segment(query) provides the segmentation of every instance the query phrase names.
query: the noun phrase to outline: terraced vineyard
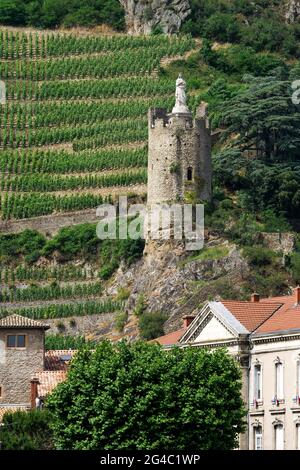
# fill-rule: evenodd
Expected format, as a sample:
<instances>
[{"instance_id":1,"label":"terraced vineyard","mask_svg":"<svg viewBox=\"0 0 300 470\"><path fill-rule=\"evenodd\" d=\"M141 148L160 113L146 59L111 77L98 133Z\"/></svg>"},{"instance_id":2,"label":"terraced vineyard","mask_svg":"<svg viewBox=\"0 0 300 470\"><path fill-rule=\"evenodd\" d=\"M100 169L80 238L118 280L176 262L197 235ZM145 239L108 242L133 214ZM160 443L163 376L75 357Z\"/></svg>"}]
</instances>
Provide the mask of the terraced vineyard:
<instances>
[{"instance_id":1,"label":"terraced vineyard","mask_svg":"<svg viewBox=\"0 0 300 470\"><path fill-rule=\"evenodd\" d=\"M146 175L147 111L151 105L172 107L173 102L174 84L172 80L159 77L157 71L162 59L181 56L194 48L194 41L188 37L177 37L80 36L56 34L18 32L1 29L0 34L0 79L6 83L7 104L0 106L0 162L1 216L3 220L28 218L60 212L67 212L95 207L112 194L145 192Z\"/></svg>"},{"instance_id":2,"label":"terraced vineyard","mask_svg":"<svg viewBox=\"0 0 300 470\"><path fill-rule=\"evenodd\" d=\"M121 264L125 263L129 266L131 262L141 256L143 248L143 242L119 241L111 240L101 241L96 235L96 224L87 223L63 228L55 235L49 238L34 230L26 230L18 234L0 234L0 318L15 313L32 318L53 320L52 326L57 327L57 332L62 333L67 327L70 335L85 334L85 328L77 327L78 323L87 322L90 329L90 321L99 322L100 330L110 328L117 314L123 315L124 301L129 294L125 291L110 293L106 282ZM88 317L93 316L92 320Z\"/></svg>"},{"instance_id":3,"label":"terraced vineyard","mask_svg":"<svg viewBox=\"0 0 300 470\"><path fill-rule=\"evenodd\" d=\"M150 106L166 106L170 109L174 102L174 81L159 76L158 71L161 62L184 55L194 48L194 41L187 37L177 37L79 36L57 34L18 32L0 28L0 78L6 85L6 105L0 105L0 217L5 221L17 219L21 221L29 218L94 208L119 194L142 194L146 192L147 140L147 111ZM44 257L42 246L54 240L41 239L32 233L18 239L18 235L4 237L0 243L0 317L15 313L38 319L54 319L54 326L63 324L75 335L70 325L89 315L99 316L100 325L111 320L111 315L123 310L123 300L106 292L105 281L118 266L119 261L112 262L113 255L101 261L101 249L93 228L83 229L82 242L96 244L100 261L95 255L88 270L85 256L76 255L66 262L56 261L51 254L39 264L40 256ZM72 243L80 228L66 238L64 233L57 245ZM122 258L124 262L133 253L131 249ZM20 246L20 251L11 256L16 246ZM22 247L28 245L30 250L25 253Z\"/></svg>"}]
</instances>

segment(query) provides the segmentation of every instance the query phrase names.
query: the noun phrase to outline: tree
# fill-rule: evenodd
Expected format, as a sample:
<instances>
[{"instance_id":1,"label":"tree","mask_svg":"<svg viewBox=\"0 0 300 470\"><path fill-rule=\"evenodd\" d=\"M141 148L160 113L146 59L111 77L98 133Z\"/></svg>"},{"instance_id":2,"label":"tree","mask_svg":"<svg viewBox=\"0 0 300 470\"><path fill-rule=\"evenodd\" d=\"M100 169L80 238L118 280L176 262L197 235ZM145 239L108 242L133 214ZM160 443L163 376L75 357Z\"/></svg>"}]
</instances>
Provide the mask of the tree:
<instances>
[{"instance_id":1,"label":"tree","mask_svg":"<svg viewBox=\"0 0 300 470\"><path fill-rule=\"evenodd\" d=\"M235 144L243 150L256 150L258 156L263 157L266 161L275 160L285 160L299 157L300 145L300 113L298 107L292 103L291 96L292 90L290 81L278 76L258 77L249 76L245 77L249 87L225 103L223 107L224 111L221 118L222 124L227 127L224 137L236 135Z\"/></svg>"},{"instance_id":2,"label":"tree","mask_svg":"<svg viewBox=\"0 0 300 470\"><path fill-rule=\"evenodd\" d=\"M48 450L53 448L52 443L52 433L50 429L51 415L47 410L34 410L29 412L19 411L12 413L5 413L3 420L3 425L0 429L0 442L1 440L3 450Z\"/></svg>"},{"instance_id":3,"label":"tree","mask_svg":"<svg viewBox=\"0 0 300 470\"><path fill-rule=\"evenodd\" d=\"M191 451L195 449L231 449L236 446L238 433L243 430L243 418L245 414L241 396L241 374L237 365L225 350L210 351L193 348L181 349L175 348L166 353L158 344L150 344L139 342L132 344L122 342L115 345L103 340L94 351L82 349L74 359L70 368L67 380L56 388L48 399L47 404L52 414L55 445L57 449L80 449L93 450L100 449L137 450L173 449Z\"/></svg>"},{"instance_id":4,"label":"tree","mask_svg":"<svg viewBox=\"0 0 300 470\"><path fill-rule=\"evenodd\" d=\"M139 326L142 338L149 340L154 339L164 334L163 326L168 317L167 315L160 312L145 312L140 316L139 321Z\"/></svg>"},{"instance_id":5,"label":"tree","mask_svg":"<svg viewBox=\"0 0 300 470\"><path fill-rule=\"evenodd\" d=\"M99 23L99 13L95 8L84 6L73 12L65 16L63 23L65 27L84 26L89 27L94 26Z\"/></svg>"},{"instance_id":6,"label":"tree","mask_svg":"<svg viewBox=\"0 0 300 470\"><path fill-rule=\"evenodd\" d=\"M25 18L25 13L24 2L21 0L0 0L0 23L7 25L20 25L24 24Z\"/></svg>"},{"instance_id":7,"label":"tree","mask_svg":"<svg viewBox=\"0 0 300 470\"><path fill-rule=\"evenodd\" d=\"M210 18L206 21L204 33L207 38L212 39L223 42L235 42L239 40L240 34L240 27L236 17L232 15L224 13L216 13L209 17Z\"/></svg>"}]
</instances>

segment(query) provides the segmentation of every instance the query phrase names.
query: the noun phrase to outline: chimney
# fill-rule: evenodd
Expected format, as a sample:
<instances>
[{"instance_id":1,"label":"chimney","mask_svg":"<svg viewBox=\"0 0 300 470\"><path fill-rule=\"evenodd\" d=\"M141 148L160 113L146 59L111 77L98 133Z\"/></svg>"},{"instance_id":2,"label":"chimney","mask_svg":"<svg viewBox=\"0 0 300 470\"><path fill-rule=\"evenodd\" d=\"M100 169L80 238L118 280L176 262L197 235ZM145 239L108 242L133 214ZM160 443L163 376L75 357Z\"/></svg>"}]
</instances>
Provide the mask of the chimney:
<instances>
[{"instance_id":1,"label":"chimney","mask_svg":"<svg viewBox=\"0 0 300 470\"><path fill-rule=\"evenodd\" d=\"M300 305L300 286L298 286L294 289L295 299L295 305Z\"/></svg>"},{"instance_id":2,"label":"chimney","mask_svg":"<svg viewBox=\"0 0 300 470\"><path fill-rule=\"evenodd\" d=\"M186 329L187 329L194 319L196 317L193 315L187 315L183 317L183 328Z\"/></svg>"},{"instance_id":3,"label":"chimney","mask_svg":"<svg viewBox=\"0 0 300 470\"><path fill-rule=\"evenodd\" d=\"M38 387L39 381L37 378L33 378L31 381L31 407L33 410L36 406L36 404L35 400L38 395Z\"/></svg>"},{"instance_id":4,"label":"chimney","mask_svg":"<svg viewBox=\"0 0 300 470\"><path fill-rule=\"evenodd\" d=\"M259 302L260 300L260 295L257 293L252 293L251 296L251 302Z\"/></svg>"}]
</instances>

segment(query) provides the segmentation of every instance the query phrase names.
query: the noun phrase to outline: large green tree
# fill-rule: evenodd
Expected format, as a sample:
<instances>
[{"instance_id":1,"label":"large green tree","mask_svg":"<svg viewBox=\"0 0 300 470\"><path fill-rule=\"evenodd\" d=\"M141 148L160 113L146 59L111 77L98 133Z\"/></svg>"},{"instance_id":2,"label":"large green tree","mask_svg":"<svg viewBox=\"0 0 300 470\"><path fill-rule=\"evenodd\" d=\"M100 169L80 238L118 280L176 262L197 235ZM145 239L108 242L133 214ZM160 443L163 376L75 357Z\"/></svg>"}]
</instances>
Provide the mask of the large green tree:
<instances>
[{"instance_id":1,"label":"large green tree","mask_svg":"<svg viewBox=\"0 0 300 470\"><path fill-rule=\"evenodd\" d=\"M231 449L236 446L238 433L243 429L244 410L241 395L241 378L239 368L233 359L223 350L211 352L194 348L184 349L175 348L168 352L163 351L159 345L139 342L130 345L124 342L114 345L107 342L101 342L94 352L82 349L73 361L66 382L60 384L48 399L48 406L52 414L55 444L58 449L136 449L143 450L166 449L188 450L201 449Z\"/></svg>"},{"instance_id":2,"label":"large green tree","mask_svg":"<svg viewBox=\"0 0 300 470\"><path fill-rule=\"evenodd\" d=\"M249 85L247 89L223 104L223 109L221 121L226 128L225 136L235 136L234 144L241 149L256 151L258 156L268 161L299 159L300 151L300 110L298 105L293 104L291 82L290 80L275 75L266 77L257 77L249 76L245 78Z\"/></svg>"}]
</instances>

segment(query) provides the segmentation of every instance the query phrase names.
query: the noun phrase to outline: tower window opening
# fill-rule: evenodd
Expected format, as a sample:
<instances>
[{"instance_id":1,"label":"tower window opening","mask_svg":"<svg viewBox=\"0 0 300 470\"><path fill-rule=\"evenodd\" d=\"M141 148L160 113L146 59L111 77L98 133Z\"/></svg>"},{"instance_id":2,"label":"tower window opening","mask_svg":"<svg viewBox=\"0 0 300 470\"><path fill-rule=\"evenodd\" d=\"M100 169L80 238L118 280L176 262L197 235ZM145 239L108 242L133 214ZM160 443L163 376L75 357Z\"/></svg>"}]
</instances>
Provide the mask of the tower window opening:
<instances>
[{"instance_id":1,"label":"tower window opening","mask_svg":"<svg viewBox=\"0 0 300 470\"><path fill-rule=\"evenodd\" d=\"M192 181L193 179L193 171L192 167L188 167L187 172L187 179L188 181Z\"/></svg>"}]
</instances>

